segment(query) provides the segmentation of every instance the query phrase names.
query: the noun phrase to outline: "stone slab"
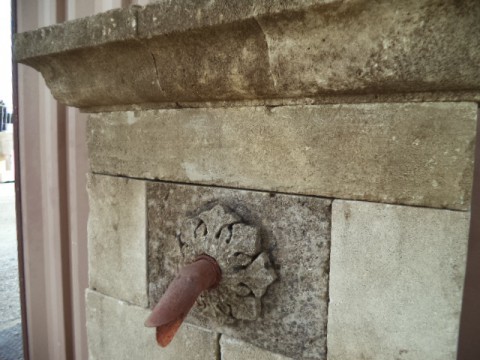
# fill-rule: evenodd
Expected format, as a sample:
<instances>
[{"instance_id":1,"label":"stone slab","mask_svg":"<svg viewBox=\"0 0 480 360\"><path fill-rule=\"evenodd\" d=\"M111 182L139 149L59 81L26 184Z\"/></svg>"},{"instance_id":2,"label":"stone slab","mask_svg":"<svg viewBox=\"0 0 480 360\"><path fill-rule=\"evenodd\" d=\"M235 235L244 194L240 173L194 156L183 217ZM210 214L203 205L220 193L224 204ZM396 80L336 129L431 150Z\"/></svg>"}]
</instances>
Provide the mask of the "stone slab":
<instances>
[{"instance_id":1,"label":"stone slab","mask_svg":"<svg viewBox=\"0 0 480 360\"><path fill-rule=\"evenodd\" d=\"M144 322L149 314L148 310L121 301L114 298L108 297L93 291L87 290L87 324L89 355L90 360L102 359L137 360L153 359L170 360L197 360L216 359L219 350L218 335L210 331L187 324L183 324L173 340L167 348L161 348L157 345L155 337L155 329L144 327Z\"/></svg>"},{"instance_id":2,"label":"stone slab","mask_svg":"<svg viewBox=\"0 0 480 360\"><path fill-rule=\"evenodd\" d=\"M137 26L137 13L138 7L128 7L130 8L115 9L91 16L77 19L41 28L37 30L24 32L15 36L15 57L19 61L26 59L52 55L116 42L130 40L136 38Z\"/></svg>"},{"instance_id":3,"label":"stone slab","mask_svg":"<svg viewBox=\"0 0 480 360\"><path fill-rule=\"evenodd\" d=\"M190 322L245 341L262 348L296 358L313 359L325 359L326 322L327 316L330 227L330 200L319 198L209 187L152 182L147 184L149 256L149 283L150 307L154 306L174 277L183 260L181 248L184 238L179 234L186 219L220 204L234 211L246 224L260 228L261 248L268 254L278 279L270 285L261 299L261 315L256 321L236 320L232 323L221 323L218 318L204 316L200 307L195 307L188 318Z\"/></svg>"},{"instance_id":4,"label":"stone slab","mask_svg":"<svg viewBox=\"0 0 480 360\"><path fill-rule=\"evenodd\" d=\"M177 102L234 101L238 100L308 98L329 95L362 95L400 93L473 91L478 95L480 88L480 36L480 3L476 0L358 1L325 0L291 1L258 0L254 1L196 0L178 0L128 8L16 35L14 48L16 60L35 68L42 73L55 98L64 103L86 109L113 108L123 105L148 107L162 102L174 107Z\"/></svg>"},{"instance_id":5,"label":"stone slab","mask_svg":"<svg viewBox=\"0 0 480 360\"><path fill-rule=\"evenodd\" d=\"M328 360L363 359L379 360L388 359L417 360L431 359L444 360L455 359L459 326L469 223L469 213L358 202L334 200L332 214L332 244L330 268L330 295L328 329Z\"/></svg>"},{"instance_id":6,"label":"stone slab","mask_svg":"<svg viewBox=\"0 0 480 360\"><path fill-rule=\"evenodd\" d=\"M145 183L141 181L98 175L90 175L88 182L89 202L90 210L88 224L89 287L107 295L138 305L146 307L148 303L147 297L146 216L145 203L146 205Z\"/></svg>"},{"instance_id":7,"label":"stone slab","mask_svg":"<svg viewBox=\"0 0 480 360\"><path fill-rule=\"evenodd\" d=\"M243 360L247 359L264 360L291 360L291 358L286 357L282 355L267 351L251 345L251 344L232 338L223 335L220 339L221 359L224 360Z\"/></svg>"},{"instance_id":8,"label":"stone slab","mask_svg":"<svg viewBox=\"0 0 480 360\"><path fill-rule=\"evenodd\" d=\"M223 109L193 109L103 113L90 115L88 134L90 165L93 172L140 178L254 189L352 199L466 210L470 204L477 105L473 103L408 103L404 104L371 104L237 108Z\"/></svg>"}]
</instances>

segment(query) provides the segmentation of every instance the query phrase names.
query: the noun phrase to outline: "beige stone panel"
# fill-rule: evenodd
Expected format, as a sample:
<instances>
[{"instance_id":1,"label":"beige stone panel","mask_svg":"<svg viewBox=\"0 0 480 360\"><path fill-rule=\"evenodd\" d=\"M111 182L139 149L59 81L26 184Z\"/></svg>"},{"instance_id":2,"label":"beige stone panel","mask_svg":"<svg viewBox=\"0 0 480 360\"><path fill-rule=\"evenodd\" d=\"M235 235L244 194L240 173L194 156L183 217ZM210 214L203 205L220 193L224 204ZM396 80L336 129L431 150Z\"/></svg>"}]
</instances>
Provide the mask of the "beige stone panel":
<instances>
[{"instance_id":1,"label":"beige stone panel","mask_svg":"<svg viewBox=\"0 0 480 360\"><path fill-rule=\"evenodd\" d=\"M374 360L392 359L413 360L433 359L438 360L455 359L464 276L469 222L469 213L337 200L333 202L332 219L332 240L330 272L330 297L327 344L329 360L369 359Z\"/></svg>"},{"instance_id":2,"label":"beige stone panel","mask_svg":"<svg viewBox=\"0 0 480 360\"><path fill-rule=\"evenodd\" d=\"M91 175L88 182L90 211L88 225L89 287L102 293L138 305L146 307L148 305L147 294L146 226L146 203L145 182L106 176Z\"/></svg>"},{"instance_id":3,"label":"beige stone panel","mask_svg":"<svg viewBox=\"0 0 480 360\"><path fill-rule=\"evenodd\" d=\"M404 104L360 104L282 107L270 108L261 107L218 109L193 109L103 113L90 115L88 136L91 168L93 172L141 178L255 189L331 197L460 209L469 208L472 181L473 151L477 105L473 103L408 103Z\"/></svg>"},{"instance_id":4,"label":"beige stone panel","mask_svg":"<svg viewBox=\"0 0 480 360\"><path fill-rule=\"evenodd\" d=\"M148 310L105 296L93 291L87 290L87 323L89 354L89 360L108 360L112 359L121 360L143 360L147 359L176 360L212 360L217 359L218 347L218 334L184 323L168 348L162 348L157 345L155 338L155 329L144 327L144 322L149 314Z\"/></svg>"},{"instance_id":5,"label":"beige stone panel","mask_svg":"<svg viewBox=\"0 0 480 360\"><path fill-rule=\"evenodd\" d=\"M261 349L250 344L239 340L222 335L220 339L221 357L222 360L242 360L246 359L265 360L288 360L293 359L288 357Z\"/></svg>"}]
</instances>

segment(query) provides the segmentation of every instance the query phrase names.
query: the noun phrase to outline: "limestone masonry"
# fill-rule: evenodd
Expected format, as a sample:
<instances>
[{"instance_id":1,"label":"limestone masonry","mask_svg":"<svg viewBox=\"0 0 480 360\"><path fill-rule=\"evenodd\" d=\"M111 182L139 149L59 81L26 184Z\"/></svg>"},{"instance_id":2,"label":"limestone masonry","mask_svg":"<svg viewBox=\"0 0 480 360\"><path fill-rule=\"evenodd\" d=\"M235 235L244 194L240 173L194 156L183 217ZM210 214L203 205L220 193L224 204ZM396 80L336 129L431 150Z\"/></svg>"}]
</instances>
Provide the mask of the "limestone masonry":
<instances>
[{"instance_id":1,"label":"limestone masonry","mask_svg":"<svg viewBox=\"0 0 480 360\"><path fill-rule=\"evenodd\" d=\"M147 108L159 103L175 103L319 97L326 95L351 95L432 92L451 92L451 98L461 98L462 92L470 100L479 100L480 69L477 65L480 59L480 6L476 0L409 0L405 1L385 0L375 2L355 0L263 1L180 0L176 1L161 1L143 8L137 7L115 10L95 16L16 35L15 59L37 69L42 73L54 96L60 101L76 107L109 109L124 105Z\"/></svg>"},{"instance_id":2,"label":"limestone masonry","mask_svg":"<svg viewBox=\"0 0 480 360\"><path fill-rule=\"evenodd\" d=\"M274 1L270 0L163 0L143 7L135 6L15 35L15 59L40 71L56 100L91 114L88 121L89 175L89 288L86 293L89 359L281 360L292 359L335 360L378 359L455 360L464 281L480 83L480 2L476 0L345 0ZM182 265L192 261L201 253L216 258L224 275L218 287L201 295L171 344L165 350L156 345L154 329L145 328L143 323Z\"/></svg>"}]
</instances>

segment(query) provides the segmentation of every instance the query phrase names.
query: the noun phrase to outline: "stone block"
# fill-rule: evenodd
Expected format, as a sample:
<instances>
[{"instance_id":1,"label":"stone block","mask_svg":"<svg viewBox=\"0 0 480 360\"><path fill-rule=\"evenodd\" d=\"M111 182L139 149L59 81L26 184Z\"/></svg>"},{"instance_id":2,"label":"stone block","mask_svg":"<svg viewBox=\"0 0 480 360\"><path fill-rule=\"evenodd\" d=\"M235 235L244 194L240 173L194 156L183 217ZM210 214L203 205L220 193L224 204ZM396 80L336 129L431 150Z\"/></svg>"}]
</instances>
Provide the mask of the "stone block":
<instances>
[{"instance_id":1,"label":"stone block","mask_svg":"<svg viewBox=\"0 0 480 360\"><path fill-rule=\"evenodd\" d=\"M89 355L90 360L102 359L137 360L153 359L172 360L196 360L217 359L219 348L217 334L188 324L183 324L174 339L167 348L161 348L157 345L155 337L155 329L144 327L144 322L150 312L146 309L140 308L110 297L105 296L96 292L87 290L87 324Z\"/></svg>"},{"instance_id":2,"label":"stone block","mask_svg":"<svg viewBox=\"0 0 480 360\"><path fill-rule=\"evenodd\" d=\"M147 186L147 198L149 257L149 285L150 305L154 306L182 264L192 259L185 257L190 253L189 246L199 247L205 245L203 237L209 238L210 234L222 243L216 245L207 241L206 254L215 257L219 254L219 265L226 264L224 254L230 254L233 261L240 261L237 271L250 274L244 282L238 285L238 291L233 299L225 295L223 286L236 278L222 267L222 281L218 287L200 298L186 321L246 341L256 346L294 358L315 359L325 359L330 229L330 200L319 198L210 187L149 182ZM184 231L184 223L191 224L188 218L203 219L194 223L194 238L186 240L189 233ZM269 260L270 267L257 266L260 261ZM223 213L218 206L231 210ZM230 250L237 245L241 245L238 250Z\"/></svg>"},{"instance_id":3,"label":"stone block","mask_svg":"<svg viewBox=\"0 0 480 360\"><path fill-rule=\"evenodd\" d=\"M422 360L427 359L448 360L455 359L461 307L469 222L469 213L348 201L334 200L332 214L332 243L330 269L330 294L328 329L328 360L366 359L377 360L389 359Z\"/></svg>"},{"instance_id":4,"label":"stone block","mask_svg":"<svg viewBox=\"0 0 480 360\"><path fill-rule=\"evenodd\" d=\"M141 181L98 175L91 175L88 182L90 213L88 223L89 287L107 295L135 304L146 307L148 303L147 294L146 223L146 205L145 183Z\"/></svg>"},{"instance_id":5,"label":"stone block","mask_svg":"<svg viewBox=\"0 0 480 360\"><path fill-rule=\"evenodd\" d=\"M95 16L16 35L14 48L16 60L33 67L42 73L54 96L61 102L93 111L99 108L117 109L122 106L133 108L159 106L174 106L180 102L250 101L256 99L321 98L325 96L355 96L399 93L472 92L478 97L480 86L480 71L478 65L480 58L480 4L477 0L357 1L326 0L286 1L265 0L245 1L217 1L180 0L156 2L143 8L135 7L112 11ZM370 97L366 101L375 101L375 97Z\"/></svg>"},{"instance_id":6,"label":"stone block","mask_svg":"<svg viewBox=\"0 0 480 360\"><path fill-rule=\"evenodd\" d=\"M93 172L142 178L322 196L455 209L467 209L470 203L473 167L473 153L477 112L477 105L473 103L433 103L409 104L374 104L235 108L225 109L192 109L102 113L90 116L88 136L91 168Z\"/></svg>"},{"instance_id":7,"label":"stone block","mask_svg":"<svg viewBox=\"0 0 480 360\"><path fill-rule=\"evenodd\" d=\"M251 344L232 338L223 335L220 339L221 359L224 360L243 360L247 359L264 360L290 360L291 358L286 357L282 355L267 351L251 345Z\"/></svg>"}]
</instances>

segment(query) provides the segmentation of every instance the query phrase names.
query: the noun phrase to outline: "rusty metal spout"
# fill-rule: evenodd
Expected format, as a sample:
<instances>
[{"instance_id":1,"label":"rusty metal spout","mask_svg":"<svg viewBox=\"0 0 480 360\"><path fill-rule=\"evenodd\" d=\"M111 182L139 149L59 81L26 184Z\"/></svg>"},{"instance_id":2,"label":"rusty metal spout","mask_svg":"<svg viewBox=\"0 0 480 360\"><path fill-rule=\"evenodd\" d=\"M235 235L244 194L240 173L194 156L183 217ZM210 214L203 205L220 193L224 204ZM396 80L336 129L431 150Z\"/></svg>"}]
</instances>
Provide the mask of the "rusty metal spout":
<instances>
[{"instance_id":1,"label":"rusty metal spout","mask_svg":"<svg viewBox=\"0 0 480 360\"><path fill-rule=\"evenodd\" d=\"M204 291L216 287L219 283L221 279L221 271L216 261L212 258L206 255L202 255L194 262L182 268L176 277L172 282L145 322L145 327L156 327L156 336L157 342L161 347L166 347L171 341L200 294Z\"/></svg>"}]
</instances>

